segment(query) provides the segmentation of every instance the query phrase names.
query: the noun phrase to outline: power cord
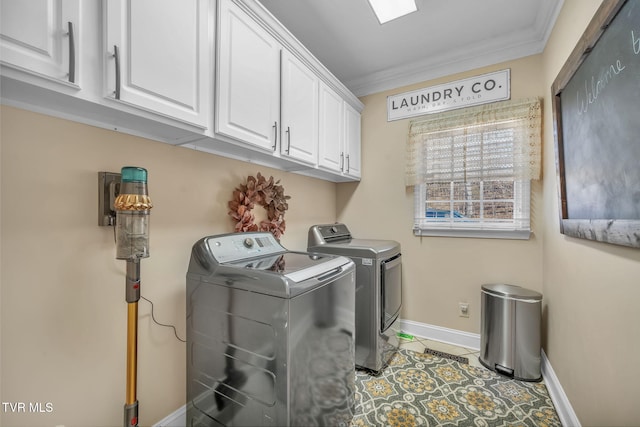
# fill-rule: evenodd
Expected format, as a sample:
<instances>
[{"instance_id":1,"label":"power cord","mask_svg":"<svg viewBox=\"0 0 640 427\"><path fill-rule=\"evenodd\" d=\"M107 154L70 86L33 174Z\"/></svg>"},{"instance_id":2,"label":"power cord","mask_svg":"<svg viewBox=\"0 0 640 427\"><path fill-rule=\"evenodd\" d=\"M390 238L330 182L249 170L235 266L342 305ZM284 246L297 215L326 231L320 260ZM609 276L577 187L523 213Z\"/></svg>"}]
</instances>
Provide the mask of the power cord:
<instances>
[{"instance_id":1,"label":"power cord","mask_svg":"<svg viewBox=\"0 0 640 427\"><path fill-rule=\"evenodd\" d=\"M157 321L154 314L154 306L153 302L141 295L140 297L151 305L151 316L153 321L158 325L164 327L172 328L174 332L175 337L180 341L186 343L186 340L182 339L178 336L177 330L175 326L170 324L164 324ZM116 228L114 223L113 227L113 231L114 243L116 243L117 245L116 232Z\"/></svg>"},{"instance_id":2,"label":"power cord","mask_svg":"<svg viewBox=\"0 0 640 427\"><path fill-rule=\"evenodd\" d=\"M164 324L157 321L154 315L154 306L153 302L141 295L140 297L151 305L151 316L153 321L158 325L164 327L172 328L174 332L175 337L180 341L186 343L186 340L182 339L178 336L177 330L175 326L170 324Z\"/></svg>"}]
</instances>

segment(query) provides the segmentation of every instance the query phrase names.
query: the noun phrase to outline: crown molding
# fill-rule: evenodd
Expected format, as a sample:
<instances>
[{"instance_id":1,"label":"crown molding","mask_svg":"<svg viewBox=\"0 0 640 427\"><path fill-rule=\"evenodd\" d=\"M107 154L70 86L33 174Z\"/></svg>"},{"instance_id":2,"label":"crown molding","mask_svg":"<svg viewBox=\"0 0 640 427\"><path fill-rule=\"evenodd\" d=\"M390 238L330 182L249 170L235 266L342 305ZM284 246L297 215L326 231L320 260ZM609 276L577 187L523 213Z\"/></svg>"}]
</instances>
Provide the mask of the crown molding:
<instances>
[{"instance_id":1,"label":"crown molding","mask_svg":"<svg viewBox=\"0 0 640 427\"><path fill-rule=\"evenodd\" d=\"M427 60L418 61L371 74L361 78L344 82L355 95L359 97L402 87L430 80L479 68L536 54L541 53L544 47L536 43L522 45L474 56L469 54L462 53L460 58L452 59L435 59L431 57Z\"/></svg>"},{"instance_id":2,"label":"crown molding","mask_svg":"<svg viewBox=\"0 0 640 427\"><path fill-rule=\"evenodd\" d=\"M454 52L445 52L441 54L366 75L362 77L345 81L345 85L358 97L373 94L475 69L542 53L553 29L554 24L561 10L564 0L541 2L542 10L532 28L527 31L520 32L517 39L509 45L504 45L502 39L484 40Z\"/></svg>"}]
</instances>

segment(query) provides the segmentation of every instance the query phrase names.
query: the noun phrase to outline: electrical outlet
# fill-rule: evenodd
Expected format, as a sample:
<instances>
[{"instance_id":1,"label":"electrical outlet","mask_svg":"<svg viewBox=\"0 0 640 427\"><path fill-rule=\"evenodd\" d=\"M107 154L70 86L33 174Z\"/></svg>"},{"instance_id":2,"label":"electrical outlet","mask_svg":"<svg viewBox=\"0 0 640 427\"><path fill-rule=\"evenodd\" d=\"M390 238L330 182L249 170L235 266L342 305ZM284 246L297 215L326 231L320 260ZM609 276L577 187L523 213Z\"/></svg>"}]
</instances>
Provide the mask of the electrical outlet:
<instances>
[{"instance_id":1,"label":"electrical outlet","mask_svg":"<svg viewBox=\"0 0 640 427\"><path fill-rule=\"evenodd\" d=\"M469 316L469 304L467 303L459 302L459 316L468 318Z\"/></svg>"}]
</instances>

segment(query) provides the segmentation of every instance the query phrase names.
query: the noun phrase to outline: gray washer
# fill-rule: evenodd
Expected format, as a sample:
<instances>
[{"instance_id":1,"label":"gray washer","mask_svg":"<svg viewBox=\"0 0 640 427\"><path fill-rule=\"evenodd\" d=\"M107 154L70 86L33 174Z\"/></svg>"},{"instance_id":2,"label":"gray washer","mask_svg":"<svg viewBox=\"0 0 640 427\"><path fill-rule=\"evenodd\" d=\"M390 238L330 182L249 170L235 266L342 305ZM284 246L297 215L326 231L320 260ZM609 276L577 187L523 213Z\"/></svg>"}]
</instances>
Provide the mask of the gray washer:
<instances>
[{"instance_id":1,"label":"gray washer","mask_svg":"<svg viewBox=\"0 0 640 427\"><path fill-rule=\"evenodd\" d=\"M312 252L345 256L353 260L356 266L356 366L377 373L385 367L399 346L398 332L400 332L399 315L402 305L402 290L401 247L398 242L390 240L360 239L353 238L346 225L339 223L314 225L309 229L307 251Z\"/></svg>"},{"instance_id":2,"label":"gray washer","mask_svg":"<svg viewBox=\"0 0 640 427\"><path fill-rule=\"evenodd\" d=\"M255 232L205 237L194 244L187 276L187 425L210 427L224 425L251 426L331 425L334 419L350 420L355 410L354 334L355 330L354 304L355 292L354 264L348 258L287 251L268 233Z\"/></svg>"}]
</instances>

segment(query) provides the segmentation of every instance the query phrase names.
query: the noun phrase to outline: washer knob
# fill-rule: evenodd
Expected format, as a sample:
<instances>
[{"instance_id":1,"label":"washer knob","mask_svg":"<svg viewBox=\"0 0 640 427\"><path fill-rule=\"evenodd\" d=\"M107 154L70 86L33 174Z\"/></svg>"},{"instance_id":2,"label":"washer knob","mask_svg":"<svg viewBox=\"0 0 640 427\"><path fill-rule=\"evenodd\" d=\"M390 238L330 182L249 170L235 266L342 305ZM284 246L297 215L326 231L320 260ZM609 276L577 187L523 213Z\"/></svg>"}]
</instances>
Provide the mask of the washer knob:
<instances>
[{"instance_id":1,"label":"washer knob","mask_svg":"<svg viewBox=\"0 0 640 427\"><path fill-rule=\"evenodd\" d=\"M333 233L337 233L338 229L337 231L337 227L333 226L330 229L331 232Z\"/></svg>"},{"instance_id":2,"label":"washer knob","mask_svg":"<svg viewBox=\"0 0 640 427\"><path fill-rule=\"evenodd\" d=\"M243 244L244 242L244 246L248 248L252 248L254 243L252 239L250 238L245 238Z\"/></svg>"}]
</instances>

